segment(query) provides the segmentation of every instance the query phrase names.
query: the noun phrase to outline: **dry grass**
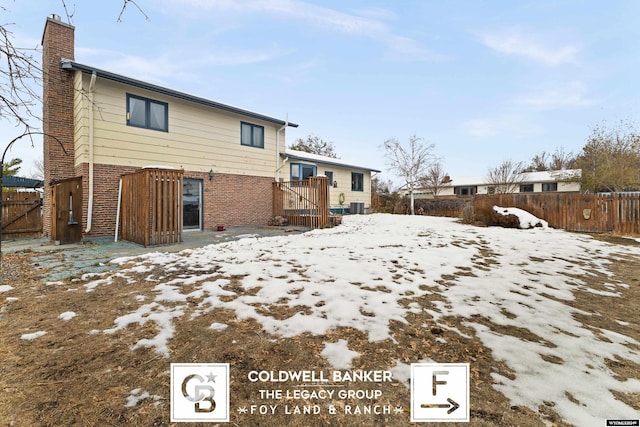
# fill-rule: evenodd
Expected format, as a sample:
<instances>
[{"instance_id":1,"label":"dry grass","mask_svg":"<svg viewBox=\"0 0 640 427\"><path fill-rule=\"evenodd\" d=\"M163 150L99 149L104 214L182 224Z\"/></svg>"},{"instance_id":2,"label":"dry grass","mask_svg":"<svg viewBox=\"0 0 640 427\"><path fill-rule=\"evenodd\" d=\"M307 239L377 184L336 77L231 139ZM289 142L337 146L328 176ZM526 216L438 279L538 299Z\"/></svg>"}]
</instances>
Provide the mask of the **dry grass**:
<instances>
[{"instance_id":1,"label":"dry grass","mask_svg":"<svg viewBox=\"0 0 640 427\"><path fill-rule=\"evenodd\" d=\"M511 369L492 358L491 353L457 317L443 320L472 338L466 338L439 325L425 312L407 315L407 324L395 322L390 327L395 341L369 342L365 333L347 328L336 329L322 336L302 335L287 339L267 335L256 321L238 321L233 311L219 307L191 320L189 313L174 321L177 330L169 343L171 355L166 359L151 349L130 349L142 337L152 337L157 332L152 324L130 326L112 335L88 332L113 328L113 320L137 307L136 295L145 295L151 302L155 283L149 282L141 274L136 285L116 281L87 293L80 283L69 281L62 285L48 286L39 280L44 272L33 268L27 254L4 256L0 283L15 286L10 295L18 301L5 302L0 317L0 426L169 426L169 362L227 362L231 364L231 425L244 426L404 426L409 424L409 389L398 381L372 385L358 383L358 389L374 387L383 391L381 403L404 408L401 414L352 416L336 415L261 416L237 414L236 407L259 403L258 390L263 385L248 382L245 375L252 370L331 370L327 360L320 355L325 343L346 339L350 349L363 355L355 360L351 369L390 369L397 359L407 364L426 359L444 362L471 363L471 426L543 426L543 420L550 425L565 426L554 411L552 402L535 410L511 405L508 399L492 387L492 372L513 377ZM640 258L627 258L612 265L615 278L631 286L621 291L623 298L608 298L578 291L573 305L585 311L598 312L602 316L576 316L585 326L620 331L615 319L628 318L630 323L624 330L625 334L640 342L640 324L636 313L640 296ZM640 366L624 360L611 360L609 368L622 378L640 378ZM161 398L147 399L130 408L126 407L126 397L137 387ZM443 297L435 293L407 298L405 304L416 303L425 308L433 308L432 302ZM263 310L283 319L305 307L272 306ZM640 411L640 395L621 395L617 398ZM21 335L45 329L47 334L33 341L20 340ZM595 275L581 278L598 290L605 278ZM56 318L64 311L75 311L78 317L66 322ZM229 325L228 329L218 332L208 329L214 321ZM525 329L513 328L508 334L522 337L529 332ZM497 330L499 326L485 319L473 319ZM492 260L489 252L484 260L477 260L478 268ZM236 292L244 291L233 282L228 286ZM335 406L359 403L335 400ZM525 337L534 340L542 337Z\"/></svg>"}]
</instances>

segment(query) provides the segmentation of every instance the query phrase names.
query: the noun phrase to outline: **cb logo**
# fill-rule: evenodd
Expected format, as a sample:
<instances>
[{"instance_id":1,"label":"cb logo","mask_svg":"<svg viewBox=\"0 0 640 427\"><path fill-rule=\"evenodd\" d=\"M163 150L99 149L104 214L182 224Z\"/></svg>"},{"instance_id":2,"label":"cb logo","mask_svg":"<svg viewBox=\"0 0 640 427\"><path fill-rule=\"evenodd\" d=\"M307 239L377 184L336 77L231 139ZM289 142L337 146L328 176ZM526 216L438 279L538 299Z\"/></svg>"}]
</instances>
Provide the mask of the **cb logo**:
<instances>
[{"instance_id":1,"label":"cb logo","mask_svg":"<svg viewBox=\"0 0 640 427\"><path fill-rule=\"evenodd\" d=\"M171 363L171 422L229 422L229 364L211 363L196 364L180 363Z\"/></svg>"}]
</instances>

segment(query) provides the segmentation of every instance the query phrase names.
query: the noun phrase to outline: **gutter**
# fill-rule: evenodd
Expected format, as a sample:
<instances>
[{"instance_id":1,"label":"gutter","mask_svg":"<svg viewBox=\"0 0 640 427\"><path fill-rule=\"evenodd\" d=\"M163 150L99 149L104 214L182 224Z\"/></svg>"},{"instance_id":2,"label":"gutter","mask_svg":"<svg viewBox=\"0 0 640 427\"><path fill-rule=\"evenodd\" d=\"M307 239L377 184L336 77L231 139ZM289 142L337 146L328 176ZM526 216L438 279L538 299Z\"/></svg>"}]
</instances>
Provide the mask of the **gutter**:
<instances>
[{"instance_id":1,"label":"gutter","mask_svg":"<svg viewBox=\"0 0 640 427\"><path fill-rule=\"evenodd\" d=\"M276 165L278 165L280 161L280 145L279 138L280 132L286 128L289 124L288 119L288 112L285 117L285 121L283 126L280 128L276 130ZM283 165L277 168L276 170L276 174L275 178L276 182L280 182L280 170L284 164L283 162ZM286 138L285 140L285 146L286 144Z\"/></svg>"},{"instance_id":2,"label":"gutter","mask_svg":"<svg viewBox=\"0 0 640 427\"><path fill-rule=\"evenodd\" d=\"M87 226L84 233L89 233L92 228L92 216L94 196L94 92L97 75L96 71L93 71L92 73L87 96L89 100L89 157L88 161L89 165L89 187L88 191L89 195L87 217Z\"/></svg>"}]
</instances>

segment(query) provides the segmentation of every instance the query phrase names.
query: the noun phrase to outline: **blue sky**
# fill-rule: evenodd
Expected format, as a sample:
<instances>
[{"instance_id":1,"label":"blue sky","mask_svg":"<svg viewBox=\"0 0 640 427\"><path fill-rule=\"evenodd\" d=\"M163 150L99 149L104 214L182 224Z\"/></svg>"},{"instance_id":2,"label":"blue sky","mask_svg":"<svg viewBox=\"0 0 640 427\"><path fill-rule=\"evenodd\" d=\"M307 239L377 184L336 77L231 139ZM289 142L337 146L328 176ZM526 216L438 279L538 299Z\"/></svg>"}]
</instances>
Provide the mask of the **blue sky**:
<instances>
[{"instance_id":1,"label":"blue sky","mask_svg":"<svg viewBox=\"0 0 640 427\"><path fill-rule=\"evenodd\" d=\"M595 125L629 119L637 123L640 112L639 84L640 2L634 1L384 1L215 0L137 0L149 21L131 3L118 23L122 0L66 0L76 31L76 61L233 105L289 120L301 126L287 131L287 144L311 134L333 142L340 158L383 170L382 178L394 178L387 170L381 144L390 137L405 142L414 134L433 144L447 171L453 178L485 175L488 168L508 159L526 161L541 150L579 151ZM10 23L18 46L39 46L45 19L52 12L66 18L61 0L1 0L3 23ZM32 169L31 160L41 156L41 148L31 149L24 140L7 157L25 158L24 176ZM0 127L4 142L20 133L4 120Z\"/></svg>"}]
</instances>

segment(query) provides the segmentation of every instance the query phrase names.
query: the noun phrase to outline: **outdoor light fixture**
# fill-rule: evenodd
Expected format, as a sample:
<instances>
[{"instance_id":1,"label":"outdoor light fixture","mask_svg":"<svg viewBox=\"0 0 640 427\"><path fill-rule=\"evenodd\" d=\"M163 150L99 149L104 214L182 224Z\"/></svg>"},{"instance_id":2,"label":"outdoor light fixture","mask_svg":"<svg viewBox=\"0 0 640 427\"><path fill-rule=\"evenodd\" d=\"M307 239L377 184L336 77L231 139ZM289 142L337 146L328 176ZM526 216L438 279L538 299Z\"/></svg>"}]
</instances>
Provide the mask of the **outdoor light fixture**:
<instances>
[{"instance_id":1,"label":"outdoor light fixture","mask_svg":"<svg viewBox=\"0 0 640 427\"><path fill-rule=\"evenodd\" d=\"M210 182L212 180L214 176L214 172L212 168L209 172L209 178Z\"/></svg>"}]
</instances>

